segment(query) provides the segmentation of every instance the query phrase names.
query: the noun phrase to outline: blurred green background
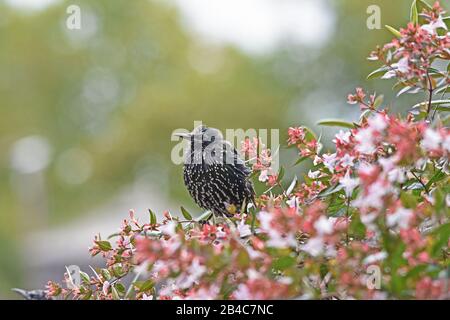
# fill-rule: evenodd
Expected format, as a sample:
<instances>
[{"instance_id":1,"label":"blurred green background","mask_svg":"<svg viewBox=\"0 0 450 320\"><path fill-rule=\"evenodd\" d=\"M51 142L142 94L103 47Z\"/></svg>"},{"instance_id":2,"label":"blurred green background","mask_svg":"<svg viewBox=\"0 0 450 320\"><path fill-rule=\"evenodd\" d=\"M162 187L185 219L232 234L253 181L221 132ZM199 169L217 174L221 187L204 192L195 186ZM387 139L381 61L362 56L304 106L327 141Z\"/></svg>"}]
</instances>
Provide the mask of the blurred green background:
<instances>
[{"instance_id":1,"label":"blurred green background","mask_svg":"<svg viewBox=\"0 0 450 320\"><path fill-rule=\"evenodd\" d=\"M78 263L77 258L63 262L56 258L72 251L68 246L60 252L54 246L76 242L73 235L83 235L82 251L88 259L87 246L97 229L108 223L117 227L127 214L122 208L176 208L181 204L193 210L196 208L182 185L181 167L171 163L170 152L175 143L170 140L172 131L178 128L192 129L194 119L220 129L232 128L279 128L283 142L288 126L304 124L320 132L315 122L322 118L357 119L358 108L346 104L346 95L359 85L385 94L385 100L397 112L408 107L408 96L395 101L390 81L365 81L367 74L378 66L365 60L375 46L391 39L386 30L370 30L366 27L367 7L374 4L381 7L381 23L400 27L407 22L411 1L371 0L308 0L288 1L295 9L278 12L277 21L299 23L283 27L288 30L300 28L298 37L264 38L274 36L260 28L272 29L272 17L259 11L271 1L250 1L243 12L238 1L216 0L212 8L200 0L173 1L115 0L78 1L0 0L0 298L16 297L9 291L11 287L45 286L45 276L60 280L65 264ZM214 19L206 20L207 35L200 30L193 10L207 18L220 13L222 5L224 14L232 14L218 32L234 32L231 42L220 35L214 38ZM82 30L68 30L66 9L72 3L81 7ZM294 150L281 150L281 163L290 165L295 155ZM140 203L122 195L141 191ZM323 129L324 141L329 140L335 129ZM257 32L263 45L256 43L251 31ZM258 19L259 25L251 26Z\"/></svg>"}]
</instances>

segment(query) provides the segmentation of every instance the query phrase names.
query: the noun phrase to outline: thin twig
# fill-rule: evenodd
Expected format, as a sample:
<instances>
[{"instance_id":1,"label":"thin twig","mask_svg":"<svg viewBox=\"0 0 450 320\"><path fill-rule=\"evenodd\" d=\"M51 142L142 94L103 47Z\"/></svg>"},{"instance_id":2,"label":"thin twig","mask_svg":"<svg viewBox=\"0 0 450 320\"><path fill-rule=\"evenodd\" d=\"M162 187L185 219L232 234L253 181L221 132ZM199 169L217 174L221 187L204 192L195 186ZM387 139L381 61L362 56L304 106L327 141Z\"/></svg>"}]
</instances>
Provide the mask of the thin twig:
<instances>
[{"instance_id":1,"label":"thin twig","mask_svg":"<svg viewBox=\"0 0 450 320\"><path fill-rule=\"evenodd\" d=\"M431 78L428 71L427 72L427 77L429 85L428 92L429 90L429 98L427 110L427 117L428 119L429 114L431 110L432 105L432 101L433 91L434 91L432 83ZM431 120L432 122L432 119Z\"/></svg>"},{"instance_id":2,"label":"thin twig","mask_svg":"<svg viewBox=\"0 0 450 320\"><path fill-rule=\"evenodd\" d=\"M424 189L428 195L429 192L427 187L421 179L421 178L416 175L412 170L411 173L424 188Z\"/></svg>"}]
</instances>

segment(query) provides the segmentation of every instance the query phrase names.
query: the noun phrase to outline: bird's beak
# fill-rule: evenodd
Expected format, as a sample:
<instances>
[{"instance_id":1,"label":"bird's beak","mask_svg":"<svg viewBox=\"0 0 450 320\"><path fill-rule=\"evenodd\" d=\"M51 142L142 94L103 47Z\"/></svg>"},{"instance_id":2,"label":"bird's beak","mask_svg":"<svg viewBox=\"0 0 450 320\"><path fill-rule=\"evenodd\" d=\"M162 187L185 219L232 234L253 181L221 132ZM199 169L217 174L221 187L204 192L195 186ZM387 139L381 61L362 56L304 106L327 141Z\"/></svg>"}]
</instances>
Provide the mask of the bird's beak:
<instances>
[{"instance_id":1,"label":"bird's beak","mask_svg":"<svg viewBox=\"0 0 450 320\"><path fill-rule=\"evenodd\" d=\"M192 136L191 135L190 133L176 133L174 134L173 135L173 136L180 137L184 139L188 139Z\"/></svg>"}]
</instances>

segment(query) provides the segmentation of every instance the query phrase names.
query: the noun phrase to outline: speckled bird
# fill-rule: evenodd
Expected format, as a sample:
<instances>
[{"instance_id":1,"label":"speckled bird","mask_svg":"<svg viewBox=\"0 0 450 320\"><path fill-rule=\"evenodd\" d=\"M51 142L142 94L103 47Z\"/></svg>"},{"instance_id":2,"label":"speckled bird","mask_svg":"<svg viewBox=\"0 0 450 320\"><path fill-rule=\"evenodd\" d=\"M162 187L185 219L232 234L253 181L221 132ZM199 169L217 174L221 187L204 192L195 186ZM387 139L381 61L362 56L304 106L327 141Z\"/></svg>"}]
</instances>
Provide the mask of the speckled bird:
<instances>
[{"instance_id":1,"label":"speckled bird","mask_svg":"<svg viewBox=\"0 0 450 320\"><path fill-rule=\"evenodd\" d=\"M230 216L233 209L239 211L244 207L254 200L254 191L253 186L249 178L251 171L240 157L236 150L228 141L224 140L220 131L214 128L209 128L205 126L199 126L189 133L179 133L175 135L188 140L188 145L184 160L184 168L183 170L184 182L190 194L196 203L203 209L212 211L214 215L222 216L220 215Z\"/></svg>"}]
</instances>

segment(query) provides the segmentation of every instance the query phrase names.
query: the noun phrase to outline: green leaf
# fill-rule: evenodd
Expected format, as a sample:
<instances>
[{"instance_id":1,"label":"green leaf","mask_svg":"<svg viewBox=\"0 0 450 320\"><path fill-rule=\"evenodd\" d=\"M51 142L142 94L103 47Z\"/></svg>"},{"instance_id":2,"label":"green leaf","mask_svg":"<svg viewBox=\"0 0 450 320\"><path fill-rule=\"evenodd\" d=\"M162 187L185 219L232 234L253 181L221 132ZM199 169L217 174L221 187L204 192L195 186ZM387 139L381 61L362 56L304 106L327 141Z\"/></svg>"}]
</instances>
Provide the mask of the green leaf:
<instances>
[{"instance_id":1,"label":"green leaf","mask_svg":"<svg viewBox=\"0 0 450 320\"><path fill-rule=\"evenodd\" d=\"M80 276L84 282L88 283L90 282L90 278L88 274L82 271L80 271Z\"/></svg>"},{"instance_id":2,"label":"green leaf","mask_svg":"<svg viewBox=\"0 0 450 320\"><path fill-rule=\"evenodd\" d=\"M400 38L401 38L401 33L399 31L392 27L388 25L385 25L385 26L395 37Z\"/></svg>"},{"instance_id":3,"label":"green leaf","mask_svg":"<svg viewBox=\"0 0 450 320\"><path fill-rule=\"evenodd\" d=\"M156 214L150 209L148 209L150 216L150 224L153 225L157 223L157 221Z\"/></svg>"},{"instance_id":4,"label":"green leaf","mask_svg":"<svg viewBox=\"0 0 450 320\"><path fill-rule=\"evenodd\" d=\"M416 88L409 86L407 86L403 88L397 93L397 95L395 96L399 97L403 94L408 92Z\"/></svg>"},{"instance_id":5,"label":"green leaf","mask_svg":"<svg viewBox=\"0 0 450 320\"><path fill-rule=\"evenodd\" d=\"M442 99L444 100L435 100L431 101L431 105L434 106L439 105L437 106L445 105L449 104L450 106L450 100L446 99ZM419 110L423 107L427 107L429 102L427 100L426 102L422 102L415 105L410 109L412 110Z\"/></svg>"},{"instance_id":6,"label":"green leaf","mask_svg":"<svg viewBox=\"0 0 450 320\"><path fill-rule=\"evenodd\" d=\"M110 242L108 241L96 241L97 244L102 251L108 251L112 250L112 247Z\"/></svg>"},{"instance_id":7,"label":"green leaf","mask_svg":"<svg viewBox=\"0 0 450 320\"><path fill-rule=\"evenodd\" d=\"M366 226L362 223L360 218L359 215L354 215L352 219L351 220L349 230L353 237L355 237L358 239L363 239L366 234Z\"/></svg>"},{"instance_id":8,"label":"green leaf","mask_svg":"<svg viewBox=\"0 0 450 320\"><path fill-rule=\"evenodd\" d=\"M428 4L428 3L423 0L417 0L417 5L419 13L420 12L424 9L430 10L431 8L432 10L432 6Z\"/></svg>"},{"instance_id":9,"label":"green leaf","mask_svg":"<svg viewBox=\"0 0 450 320\"><path fill-rule=\"evenodd\" d=\"M136 281L132 284L136 287L137 287L140 292L144 292L150 290L154 287L154 283L151 279L144 281Z\"/></svg>"},{"instance_id":10,"label":"green leaf","mask_svg":"<svg viewBox=\"0 0 450 320\"><path fill-rule=\"evenodd\" d=\"M111 288L112 292L112 296L114 300L119 300L121 299L119 294L115 287L113 285Z\"/></svg>"},{"instance_id":11,"label":"green leaf","mask_svg":"<svg viewBox=\"0 0 450 320\"><path fill-rule=\"evenodd\" d=\"M435 92L435 94L445 94L450 93L450 85L444 84L446 85L441 86L441 87L436 89ZM450 67L450 64L449 65Z\"/></svg>"},{"instance_id":12,"label":"green leaf","mask_svg":"<svg viewBox=\"0 0 450 320\"><path fill-rule=\"evenodd\" d=\"M287 269L295 265L296 264L296 260L294 257L288 256L283 256L273 262L272 267L277 270L281 270L282 271Z\"/></svg>"},{"instance_id":13,"label":"green leaf","mask_svg":"<svg viewBox=\"0 0 450 320\"><path fill-rule=\"evenodd\" d=\"M350 128L350 129L355 128L355 127L354 123L344 121L340 120L326 119L328 120L322 120L316 123L317 125L326 126L335 126L339 127Z\"/></svg>"},{"instance_id":14,"label":"green leaf","mask_svg":"<svg viewBox=\"0 0 450 320\"><path fill-rule=\"evenodd\" d=\"M384 96L383 95L379 95L379 97L378 95L374 102L374 106L376 110L379 106L381 106L384 100Z\"/></svg>"},{"instance_id":15,"label":"green leaf","mask_svg":"<svg viewBox=\"0 0 450 320\"><path fill-rule=\"evenodd\" d=\"M240 250L237 256L237 261L239 266L245 268L249 266L250 262L250 258L248 252L245 250Z\"/></svg>"},{"instance_id":16,"label":"green leaf","mask_svg":"<svg viewBox=\"0 0 450 320\"><path fill-rule=\"evenodd\" d=\"M446 17L445 18L444 16L443 21L446 25L448 30L450 30L450 16ZM448 72L450 68L450 67L450 63L447 69Z\"/></svg>"},{"instance_id":17,"label":"green leaf","mask_svg":"<svg viewBox=\"0 0 450 320\"><path fill-rule=\"evenodd\" d=\"M293 190L295 187L297 183L297 176L294 176L294 177L291 183L287 189L286 191L286 195L290 195L290 194Z\"/></svg>"},{"instance_id":18,"label":"green leaf","mask_svg":"<svg viewBox=\"0 0 450 320\"><path fill-rule=\"evenodd\" d=\"M205 212L196 219L198 221L205 221L209 219L212 215L213 213L209 210Z\"/></svg>"},{"instance_id":19,"label":"green leaf","mask_svg":"<svg viewBox=\"0 0 450 320\"><path fill-rule=\"evenodd\" d=\"M434 197L434 205L436 213L440 214L443 209L447 208L446 203L446 193L440 188L436 188L433 195Z\"/></svg>"},{"instance_id":20,"label":"green leaf","mask_svg":"<svg viewBox=\"0 0 450 320\"><path fill-rule=\"evenodd\" d=\"M446 177L446 175L441 169L440 171L436 172L428 182L426 185L426 189L429 190L429 189L432 185L432 184L441 180Z\"/></svg>"},{"instance_id":21,"label":"green leaf","mask_svg":"<svg viewBox=\"0 0 450 320\"><path fill-rule=\"evenodd\" d=\"M435 230L433 232L434 237L436 241L433 245L432 249L432 253L431 251L433 257L439 256L441 253L441 249L446 246L447 242L450 237L450 223L447 223L440 226Z\"/></svg>"},{"instance_id":22,"label":"green leaf","mask_svg":"<svg viewBox=\"0 0 450 320\"><path fill-rule=\"evenodd\" d=\"M284 176L285 172L284 168L282 167L280 167L277 177L277 181L280 182L281 182Z\"/></svg>"},{"instance_id":23,"label":"green leaf","mask_svg":"<svg viewBox=\"0 0 450 320\"><path fill-rule=\"evenodd\" d=\"M103 268L99 270L101 271L100 272L104 278L108 281L109 281L113 278L112 277L110 273L107 269Z\"/></svg>"},{"instance_id":24,"label":"green leaf","mask_svg":"<svg viewBox=\"0 0 450 320\"><path fill-rule=\"evenodd\" d=\"M186 220L191 220L193 219L190 213L182 206L181 207L181 212L183 216Z\"/></svg>"},{"instance_id":25,"label":"green leaf","mask_svg":"<svg viewBox=\"0 0 450 320\"><path fill-rule=\"evenodd\" d=\"M417 23L418 25L418 13L417 2L418 1L414 0L411 6L410 15L410 21L416 25Z\"/></svg>"},{"instance_id":26,"label":"green leaf","mask_svg":"<svg viewBox=\"0 0 450 320\"><path fill-rule=\"evenodd\" d=\"M116 283L114 286L120 294L125 294L126 290L125 286L121 283Z\"/></svg>"},{"instance_id":27,"label":"green leaf","mask_svg":"<svg viewBox=\"0 0 450 320\"><path fill-rule=\"evenodd\" d=\"M343 187L341 184L337 184L335 185L330 187L326 189L325 189L318 194L318 197L323 198L340 191L344 188Z\"/></svg>"},{"instance_id":28,"label":"green leaf","mask_svg":"<svg viewBox=\"0 0 450 320\"><path fill-rule=\"evenodd\" d=\"M417 206L417 201L416 197L409 193L401 191L400 198L402 203L405 208L416 208Z\"/></svg>"},{"instance_id":29,"label":"green leaf","mask_svg":"<svg viewBox=\"0 0 450 320\"><path fill-rule=\"evenodd\" d=\"M309 157L304 156L306 157L301 157L292 165L295 166L299 164L309 158Z\"/></svg>"},{"instance_id":30,"label":"green leaf","mask_svg":"<svg viewBox=\"0 0 450 320\"><path fill-rule=\"evenodd\" d=\"M389 67L385 66L383 66L373 71L367 76L367 80L374 79L378 78L384 75L389 69Z\"/></svg>"},{"instance_id":31,"label":"green leaf","mask_svg":"<svg viewBox=\"0 0 450 320\"><path fill-rule=\"evenodd\" d=\"M315 140L317 141L318 139L316 135L311 129L307 127L303 127L305 130L306 131L305 136L306 141L310 141Z\"/></svg>"}]
</instances>

